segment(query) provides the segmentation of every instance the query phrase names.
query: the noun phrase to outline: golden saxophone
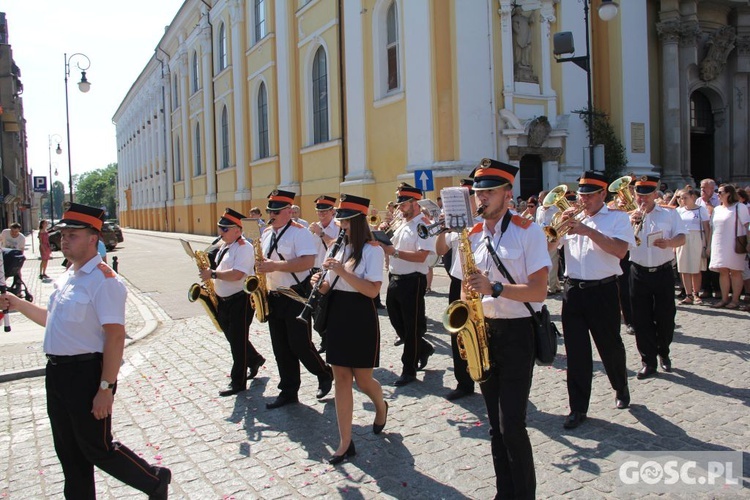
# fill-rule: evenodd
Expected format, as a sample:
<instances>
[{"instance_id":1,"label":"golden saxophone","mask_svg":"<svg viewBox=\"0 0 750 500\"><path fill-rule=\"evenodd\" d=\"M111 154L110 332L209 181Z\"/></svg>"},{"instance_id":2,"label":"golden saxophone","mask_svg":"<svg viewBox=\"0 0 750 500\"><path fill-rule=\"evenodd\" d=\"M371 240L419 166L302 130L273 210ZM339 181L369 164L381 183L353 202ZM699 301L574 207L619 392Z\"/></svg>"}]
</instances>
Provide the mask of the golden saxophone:
<instances>
[{"instance_id":1,"label":"golden saxophone","mask_svg":"<svg viewBox=\"0 0 750 500\"><path fill-rule=\"evenodd\" d=\"M476 292L467 292L466 300L457 300L452 302L445 311L443 317L443 324L450 333L457 335L457 342L460 356L467 362L467 371L473 380L481 383L489 378L491 366L488 339L480 294ZM463 271L464 281L470 276L479 272L476 266L468 237L468 229L463 229L459 235L458 251Z\"/></svg>"},{"instance_id":2,"label":"golden saxophone","mask_svg":"<svg viewBox=\"0 0 750 500\"><path fill-rule=\"evenodd\" d=\"M200 301L218 331L222 331L217 318L218 304L218 299L214 288L213 281L209 279L208 281L201 283L195 283L191 285L188 291L188 300L191 302ZM195 260L199 270L210 269L210 260L207 252L203 251L193 251L188 242L181 240L186 252Z\"/></svg>"},{"instance_id":3,"label":"golden saxophone","mask_svg":"<svg viewBox=\"0 0 750 500\"><path fill-rule=\"evenodd\" d=\"M243 235L250 240L254 250L255 260L255 275L248 276L243 285L243 290L249 295L254 307L257 320L262 323L267 322L270 311L268 297L268 291L265 273L258 272L258 265L265 260L261 246L260 237L261 230L258 226L257 234L248 234L248 230L243 231ZM249 225L252 230L257 226L257 222L255 226ZM247 225L243 222L243 228Z\"/></svg>"}]
</instances>

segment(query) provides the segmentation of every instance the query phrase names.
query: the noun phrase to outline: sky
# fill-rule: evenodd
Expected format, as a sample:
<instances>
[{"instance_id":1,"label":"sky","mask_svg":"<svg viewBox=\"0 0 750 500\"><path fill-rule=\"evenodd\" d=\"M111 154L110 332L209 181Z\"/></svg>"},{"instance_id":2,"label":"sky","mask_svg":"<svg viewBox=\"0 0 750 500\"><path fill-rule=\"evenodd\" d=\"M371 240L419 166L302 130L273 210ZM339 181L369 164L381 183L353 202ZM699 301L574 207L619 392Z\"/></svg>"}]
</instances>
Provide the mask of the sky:
<instances>
[{"instance_id":1,"label":"sky","mask_svg":"<svg viewBox=\"0 0 750 500\"><path fill-rule=\"evenodd\" d=\"M75 63L86 64L85 58L72 57L68 82L72 173L76 175L101 168L117 161L115 130L112 118L131 86L150 59L167 26L178 12L184 0L129 0L122 2L107 0L0 0L0 12L5 12L9 39L15 63L19 67L24 91L22 95L28 140L28 167L35 176L49 176L49 136L56 134L61 138L62 155L55 154L56 142L52 146L52 170L58 169L59 175L53 178L68 186L68 171L65 105L65 54L84 53L91 61L86 77L91 83L91 90L85 94L79 91L77 85L81 75Z\"/></svg>"}]
</instances>

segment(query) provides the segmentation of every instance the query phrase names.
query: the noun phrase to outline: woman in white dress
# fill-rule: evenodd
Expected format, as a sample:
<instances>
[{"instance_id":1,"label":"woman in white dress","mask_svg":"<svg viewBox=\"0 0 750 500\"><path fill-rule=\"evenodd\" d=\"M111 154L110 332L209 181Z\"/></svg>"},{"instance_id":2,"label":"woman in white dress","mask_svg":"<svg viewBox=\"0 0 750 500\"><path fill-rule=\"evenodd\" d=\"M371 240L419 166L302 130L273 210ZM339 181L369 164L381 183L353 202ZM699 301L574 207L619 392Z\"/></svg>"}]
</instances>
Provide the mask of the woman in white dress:
<instances>
[{"instance_id":1,"label":"woman in white dress","mask_svg":"<svg viewBox=\"0 0 750 500\"><path fill-rule=\"evenodd\" d=\"M685 189L680 191L678 214L689 231L685 245L676 248L677 267L687 296L678 303L685 305L696 304L702 304L702 299L698 297L698 293L701 289L701 272L707 270L707 260L708 244L711 236L710 217L706 208L695 203L700 194L696 189Z\"/></svg>"},{"instance_id":2,"label":"woman in white dress","mask_svg":"<svg viewBox=\"0 0 750 500\"><path fill-rule=\"evenodd\" d=\"M722 184L718 191L721 204L714 209L712 217L711 260L710 269L720 273L721 301L710 307L717 308L738 309L743 283L742 274L746 264L746 254L735 253L735 236L749 234L750 212L747 206L740 203L734 186L727 184ZM730 289L732 293L731 302L729 297ZM750 242L746 250L750 249Z\"/></svg>"}]
</instances>

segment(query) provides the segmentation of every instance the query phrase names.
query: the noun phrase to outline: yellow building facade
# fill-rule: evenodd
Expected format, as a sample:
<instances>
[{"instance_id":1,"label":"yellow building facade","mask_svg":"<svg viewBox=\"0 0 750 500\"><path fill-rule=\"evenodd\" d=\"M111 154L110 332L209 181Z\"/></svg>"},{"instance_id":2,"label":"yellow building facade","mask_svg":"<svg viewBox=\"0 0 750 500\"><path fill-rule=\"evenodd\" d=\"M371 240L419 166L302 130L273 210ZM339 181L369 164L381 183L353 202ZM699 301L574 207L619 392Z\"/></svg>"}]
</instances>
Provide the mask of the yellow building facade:
<instances>
[{"instance_id":1,"label":"yellow building facade","mask_svg":"<svg viewBox=\"0 0 750 500\"><path fill-rule=\"evenodd\" d=\"M514 190L524 197L576 179L584 168L588 138L585 126L577 111L587 108L587 73L573 64L558 64L553 53L552 35L563 30L573 32L578 56L583 52L587 26L581 1L543 0L186 0L165 32L152 57L116 111L121 222L132 227L213 235L217 218L226 206L247 214L253 205L264 209L266 197L275 187L295 192L304 218L315 220L314 198L344 192L368 197L379 210L392 200L399 181L419 186L414 171L431 170L434 180L433 200L441 188L457 184L484 156L519 165L521 170ZM591 0L589 21L594 106L606 112L626 150L629 173L659 172L663 147L659 36L655 27L664 10L665 1L621 0L618 17L606 23L595 15L602 0Z\"/></svg>"}]
</instances>

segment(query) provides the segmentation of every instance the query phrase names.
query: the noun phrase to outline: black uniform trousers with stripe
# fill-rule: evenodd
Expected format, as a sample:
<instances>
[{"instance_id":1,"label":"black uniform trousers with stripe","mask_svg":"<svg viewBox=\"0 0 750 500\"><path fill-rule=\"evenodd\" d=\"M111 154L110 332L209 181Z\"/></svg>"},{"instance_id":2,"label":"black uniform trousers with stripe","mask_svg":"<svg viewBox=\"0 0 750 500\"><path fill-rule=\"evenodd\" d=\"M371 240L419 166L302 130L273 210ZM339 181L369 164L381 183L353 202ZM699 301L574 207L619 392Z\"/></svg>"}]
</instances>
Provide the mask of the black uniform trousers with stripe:
<instances>
[{"instance_id":1,"label":"black uniform trousers with stripe","mask_svg":"<svg viewBox=\"0 0 750 500\"><path fill-rule=\"evenodd\" d=\"M249 339L249 331L254 315L254 311L248 295L243 291L225 298L219 297L217 316L217 320L230 346L233 362L231 372L231 389L245 390L247 386L247 372L248 366L257 364L262 358Z\"/></svg>"},{"instance_id":2,"label":"black uniform trousers with stripe","mask_svg":"<svg viewBox=\"0 0 750 500\"><path fill-rule=\"evenodd\" d=\"M670 347L674 336L676 308L671 266L665 266L660 270L652 272L633 263L631 268L630 281L631 303L636 314L633 319L637 347L641 356L642 363L655 369L657 365L657 356L669 357Z\"/></svg>"},{"instance_id":3,"label":"black uniform trousers with stripe","mask_svg":"<svg viewBox=\"0 0 750 500\"><path fill-rule=\"evenodd\" d=\"M304 307L303 303L271 291L268 296L270 312L268 321L274 355L277 363L281 380L278 386L282 394L292 397L296 397L301 384L300 361L309 372L318 377L320 383L332 379L332 371L318 353L313 343L312 338L311 326L296 319Z\"/></svg>"},{"instance_id":4,"label":"black uniform trousers with stripe","mask_svg":"<svg viewBox=\"0 0 750 500\"><path fill-rule=\"evenodd\" d=\"M492 370L488 379L479 385L487 408L491 431L492 458L496 477L497 498L531 499L535 497L536 480L532 449L526 426L526 415L535 360L535 336L530 317L515 319L487 319L490 355L492 362Z\"/></svg>"},{"instance_id":5,"label":"black uniform trousers with stripe","mask_svg":"<svg viewBox=\"0 0 750 500\"><path fill-rule=\"evenodd\" d=\"M570 410L584 413L588 412L592 383L593 360L589 331L595 343L611 385L616 392L627 388L626 354L620 331L620 309L617 281L581 289L565 281L562 311L562 321L567 359L567 382Z\"/></svg>"},{"instance_id":6,"label":"black uniform trousers with stripe","mask_svg":"<svg viewBox=\"0 0 750 500\"><path fill-rule=\"evenodd\" d=\"M411 375L416 375L417 363L421 354L429 351L432 347L424 338L426 331L425 298L427 280L425 274L416 272L406 275L390 275L386 299L386 306L390 322L397 334L405 342L402 357L402 374Z\"/></svg>"},{"instance_id":7,"label":"black uniform trousers with stripe","mask_svg":"<svg viewBox=\"0 0 750 500\"><path fill-rule=\"evenodd\" d=\"M92 413L93 400L98 391L102 373L102 359L98 358L84 361L59 364L48 363L46 369L47 410L51 425L55 448L62 467L65 479L64 494L67 499L83 500L96 498L94 475L94 466L134 488L148 494L154 493L160 483L156 468L125 446L112 440L111 428L112 416L99 420L95 419Z\"/></svg>"}]
</instances>

